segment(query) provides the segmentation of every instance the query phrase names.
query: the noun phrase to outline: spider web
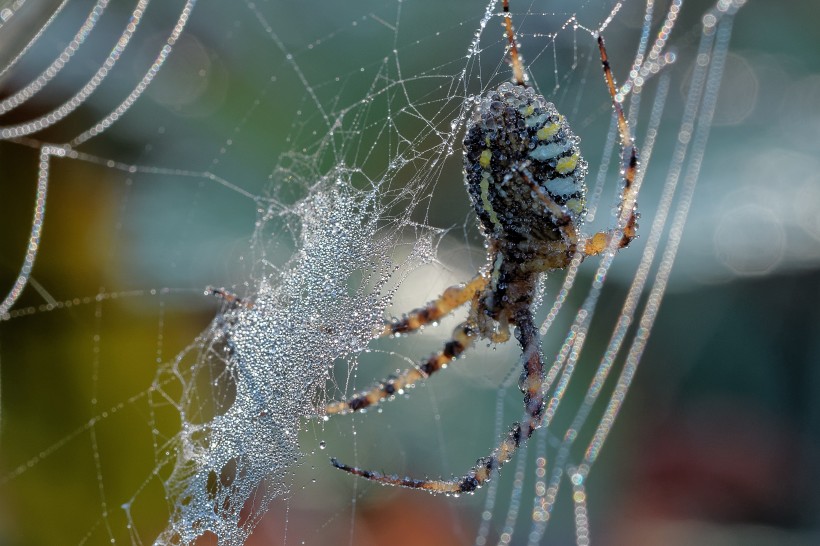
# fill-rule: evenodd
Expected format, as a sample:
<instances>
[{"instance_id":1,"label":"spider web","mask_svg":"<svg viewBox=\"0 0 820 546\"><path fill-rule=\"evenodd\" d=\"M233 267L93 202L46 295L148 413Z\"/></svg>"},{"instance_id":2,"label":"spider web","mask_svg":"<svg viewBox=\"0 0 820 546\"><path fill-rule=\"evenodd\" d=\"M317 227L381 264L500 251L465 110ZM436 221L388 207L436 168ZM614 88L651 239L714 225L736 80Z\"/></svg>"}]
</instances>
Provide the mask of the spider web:
<instances>
[{"instance_id":1,"label":"spider web","mask_svg":"<svg viewBox=\"0 0 820 546\"><path fill-rule=\"evenodd\" d=\"M435 10L412 2L321 7L261 2L62 1L46 5L20 1L0 5L3 92L2 155L10 188L4 218L4 285L12 288L0 306L2 374L2 542L16 543L309 543L367 543L378 530L367 499L402 496L328 468L328 454L357 466L412 475L459 475L488 451L521 411L516 347L479 347L435 381L368 413L317 420L322 402L347 396L439 348L460 315L411 338L371 340L384 319L434 299L446 286L468 280L485 262L482 240L462 186L460 142L477 97L509 78L499 4L450 3ZM618 139L591 32L603 30L641 153L641 239L628 249L545 278L538 310L550 405L543 426L502 473L471 498L409 500L434 524L437 509L449 543L522 544L590 542L587 481L629 389L669 282L712 128L735 15L743 1L712 3L524 3L511 6L530 80L569 119L590 163L587 233L617 224ZM774 267L732 257L733 270ZM53 526L22 515L47 512ZM624 287L610 291L606 278L620 279Z\"/></svg>"}]
</instances>

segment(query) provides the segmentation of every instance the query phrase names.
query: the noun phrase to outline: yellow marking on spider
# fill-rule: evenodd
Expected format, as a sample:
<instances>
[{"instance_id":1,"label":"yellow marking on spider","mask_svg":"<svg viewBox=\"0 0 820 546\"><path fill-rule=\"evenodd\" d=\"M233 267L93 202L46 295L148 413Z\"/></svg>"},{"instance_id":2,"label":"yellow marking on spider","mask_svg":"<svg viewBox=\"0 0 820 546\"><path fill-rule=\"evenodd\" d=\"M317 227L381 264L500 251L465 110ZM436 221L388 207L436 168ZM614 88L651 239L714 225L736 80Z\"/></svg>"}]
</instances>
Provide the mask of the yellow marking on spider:
<instances>
[{"instance_id":1,"label":"yellow marking on spider","mask_svg":"<svg viewBox=\"0 0 820 546\"><path fill-rule=\"evenodd\" d=\"M535 110L534 105L532 104L528 104L524 109L522 113L525 117L527 117L533 114Z\"/></svg>"},{"instance_id":2,"label":"yellow marking on spider","mask_svg":"<svg viewBox=\"0 0 820 546\"><path fill-rule=\"evenodd\" d=\"M574 198L567 201L566 205L569 209L579 215L583 210L584 206L583 200L576 198Z\"/></svg>"},{"instance_id":3,"label":"yellow marking on spider","mask_svg":"<svg viewBox=\"0 0 820 546\"><path fill-rule=\"evenodd\" d=\"M500 228L501 224L489 200L489 175L486 175L481 178L480 184L482 204L484 209L488 214L493 225ZM489 152L489 150L485 150L485 152ZM482 157L483 159L483 152Z\"/></svg>"},{"instance_id":4,"label":"yellow marking on spider","mask_svg":"<svg viewBox=\"0 0 820 546\"><path fill-rule=\"evenodd\" d=\"M539 140L546 140L550 139L557 134L560 128L559 123L551 123L546 125L537 131L536 135Z\"/></svg>"},{"instance_id":5,"label":"yellow marking on spider","mask_svg":"<svg viewBox=\"0 0 820 546\"><path fill-rule=\"evenodd\" d=\"M556 166L556 171L562 174L566 174L573 171L576 168L580 155L576 153L568 157L564 158L558 160Z\"/></svg>"},{"instance_id":6,"label":"yellow marking on spider","mask_svg":"<svg viewBox=\"0 0 820 546\"><path fill-rule=\"evenodd\" d=\"M489 167L491 162L492 154L491 150L485 148L481 153L479 160L481 167L485 169Z\"/></svg>"}]
</instances>

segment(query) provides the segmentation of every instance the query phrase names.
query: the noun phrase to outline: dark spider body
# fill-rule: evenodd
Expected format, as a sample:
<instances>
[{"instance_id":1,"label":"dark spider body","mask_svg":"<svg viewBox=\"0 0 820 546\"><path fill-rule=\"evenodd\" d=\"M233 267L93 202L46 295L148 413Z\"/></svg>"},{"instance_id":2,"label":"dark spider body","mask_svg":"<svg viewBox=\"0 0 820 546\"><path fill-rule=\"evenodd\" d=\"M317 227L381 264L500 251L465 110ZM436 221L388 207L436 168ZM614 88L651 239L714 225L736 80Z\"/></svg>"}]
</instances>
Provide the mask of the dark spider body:
<instances>
[{"instance_id":1,"label":"dark spider body","mask_svg":"<svg viewBox=\"0 0 820 546\"><path fill-rule=\"evenodd\" d=\"M536 245L561 239L560 226L550 210L534 192L539 192L560 205L565 205L576 221L582 217L584 211L586 163L580 156L579 141L553 105L531 88L505 83L483 96L475 109L464 140L464 163L466 184L475 209L486 235L510 245L524 242Z\"/></svg>"},{"instance_id":2,"label":"dark spider body","mask_svg":"<svg viewBox=\"0 0 820 546\"><path fill-rule=\"evenodd\" d=\"M489 246L490 282L480 300L479 324L482 336L497 339L500 333L489 332L482 314L500 323L503 331L506 322L518 323L517 314L528 312L540 267L532 267L533 261L540 259L552 265L558 254L566 255L565 235L562 229L568 222L581 223L584 213L586 163L580 155L579 141L554 106L530 87L504 83L481 98L468 125L464 142L464 161L465 183ZM556 216L556 208L562 209Z\"/></svg>"}]
</instances>

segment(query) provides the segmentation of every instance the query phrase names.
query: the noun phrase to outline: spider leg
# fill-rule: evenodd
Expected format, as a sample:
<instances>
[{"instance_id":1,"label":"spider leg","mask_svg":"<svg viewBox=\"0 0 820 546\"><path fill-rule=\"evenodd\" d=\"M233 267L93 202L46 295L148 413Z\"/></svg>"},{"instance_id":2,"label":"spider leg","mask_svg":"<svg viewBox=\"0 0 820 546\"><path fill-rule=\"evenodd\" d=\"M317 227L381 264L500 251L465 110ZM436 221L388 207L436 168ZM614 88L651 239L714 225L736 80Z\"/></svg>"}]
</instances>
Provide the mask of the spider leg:
<instances>
[{"instance_id":1,"label":"spider leg","mask_svg":"<svg viewBox=\"0 0 820 546\"><path fill-rule=\"evenodd\" d=\"M521 57L519 53L514 31L513 29L512 20L509 9L509 0L503 0L502 7L504 14L504 25L507 38L509 43L510 53L510 61L513 71L513 80L517 85L526 86L526 78Z\"/></svg>"},{"instance_id":2,"label":"spider leg","mask_svg":"<svg viewBox=\"0 0 820 546\"><path fill-rule=\"evenodd\" d=\"M612 230L604 232L599 232L583 240L580 246L585 256L592 256L597 255L605 251L609 246L612 240L616 235L616 230ZM633 210L630 214L626 224L620 234L620 238L615 249L618 250L627 247L636 236L638 213Z\"/></svg>"},{"instance_id":3,"label":"spider leg","mask_svg":"<svg viewBox=\"0 0 820 546\"><path fill-rule=\"evenodd\" d=\"M474 296L486 286L487 278L480 274L465 284L453 286L446 289L439 298L429 303L423 307L412 310L397 321L386 323L381 331L377 333L377 338L401 333L413 332L425 325L436 321L445 316L453 310L473 299Z\"/></svg>"},{"instance_id":4,"label":"spider leg","mask_svg":"<svg viewBox=\"0 0 820 546\"><path fill-rule=\"evenodd\" d=\"M397 375L389 377L370 389L355 395L348 400L332 402L325 406L324 415L347 413L358 411L379 403L383 400L424 379L443 368L451 361L460 355L473 344L477 331L473 324L468 321L459 325L454 329L451 340L445 343L443 350L433 354L417 367L409 368Z\"/></svg>"},{"instance_id":5,"label":"spider leg","mask_svg":"<svg viewBox=\"0 0 820 546\"><path fill-rule=\"evenodd\" d=\"M231 308L238 307L244 307L249 309L253 307L253 301L239 296L222 288L217 288L209 285L205 290L206 295L214 296L226 302Z\"/></svg>"},{"instance_id":6,"label":"spider leg","mask_svg":"<svg viewBox=\"0 0 820 546\"><path fill-rule=\"evenodd\" d=\"M625 206L631 207L621 232L620 239L617 244L617 249L626 247L636 237L638 216L636 200L636 190L634 186L638 165L637 157L638 153L620 102L616 93L616 87L603 38L600 34L597 38L605 80L617 118L622 151L622 168L623 188L619 207L622 211ZM607 248L615 235L615 230L605 232L599 232L583 241L580 246L586 256L598 255Z\"/></svg>"},{"instance_id":7,"label":"spider leg","mask_svg":"<svg viewBox=\"0 0 820 546\"><path fill-rule=\"evenodd\" d=\"M507 435L489 456L478 459L476 463L463 477L446 480L416 479L396 476L349 466L332 457L331 464L337 468L347 472L382 484L427 490L432 493L457 494L474 491L490 479L493 471L499 469L510 460L515 452L532 434L542 423L545 406L542 384L544 376L544 369L541 357L536 327L529 309L525 308L518 313L516 336L523 349L525 362L522 374L522 387L527 418L523 423L514 423Z\"/></svg>"}]
</instances>

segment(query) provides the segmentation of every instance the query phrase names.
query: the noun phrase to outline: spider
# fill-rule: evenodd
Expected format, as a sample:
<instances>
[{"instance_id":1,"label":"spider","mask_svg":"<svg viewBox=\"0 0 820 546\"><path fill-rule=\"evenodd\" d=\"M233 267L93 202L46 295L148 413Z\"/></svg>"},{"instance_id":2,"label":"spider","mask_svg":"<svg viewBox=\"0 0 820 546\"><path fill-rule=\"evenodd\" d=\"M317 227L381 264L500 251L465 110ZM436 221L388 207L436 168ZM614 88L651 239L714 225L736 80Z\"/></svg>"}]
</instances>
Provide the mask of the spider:
<instances>
[{"instance_id":1,"label":"spider","mask_svg":"<svg viewBox=\"0 0 820 546\"><path fill-rule=\"evenodd\" d=\"M544 370L532 307L538 275L567 267L576 254L583 258L600 254L611 245L618 249L626 247L636 237L637 219L634 184L637 168L637 152L619 100L602 36L596 35L605 80L617 118L623 161L622 172L623 186L619 208L631 206L622 227L585 237L577 231L585 216L585 176L588 164L581 157L578 138L552 104L528 85L518 50L507 0L503 0L504 26L509 47L513 78L481 97L468 123L463 143L465 183L488 247L488 260L484 270L466 284L449 287L437 299L384 326L381 336L413 332L469 302L468 318L456 327L443 349L420 363L345 401L330 402L324 409L325 415L350 413L373 406L440 370L482 338L498 344L509 339L511 326L524 355L520 387L524 397L525 419L515 423L490 455L478 459L463 477L450 479L412 479L349 466L331 457L333 467L381 484L420 489L442 494L459 494L476 490L511 459L517 449L541 426L546 404L543 390Z\"/></svg>"}]
</instances>

